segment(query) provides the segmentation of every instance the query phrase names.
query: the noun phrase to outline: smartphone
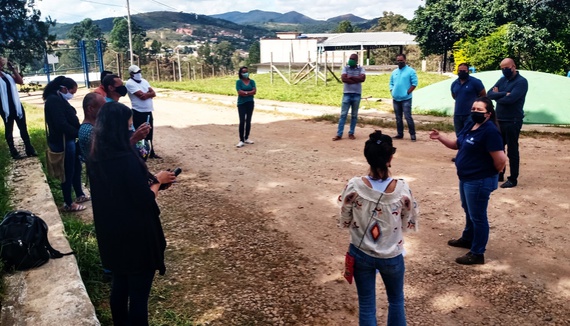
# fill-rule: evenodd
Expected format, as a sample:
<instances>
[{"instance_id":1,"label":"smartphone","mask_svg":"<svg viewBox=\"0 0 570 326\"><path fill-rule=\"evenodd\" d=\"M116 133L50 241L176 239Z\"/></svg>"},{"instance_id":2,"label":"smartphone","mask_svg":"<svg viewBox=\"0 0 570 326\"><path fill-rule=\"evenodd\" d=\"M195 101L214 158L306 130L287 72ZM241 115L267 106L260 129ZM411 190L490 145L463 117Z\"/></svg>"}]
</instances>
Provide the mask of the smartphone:
<instances>
[{"instance_id":1,"label":"smartphone","mask_svg":"<svg viewBox=\"0 0 570 326\"><path fill-rule=\"evenodd\" d=\"M150 120L150 115L151 114L147 115L147 118L146 123L149 124Z\"/></svg>"},{"instance_id":2,"label":"smartphone","mask_svg":"<svg viewBox=\"0 0 570 326\"><path fill-rule=\"evenodd\" d=\"M178 176L182 171L183 170L179 167L176 168L176 169L172 171L175 175L176 176ZM167 188L171 183L167 183L169 184L164 184L160 185L159 190L163 190Z\"/></svg>"}]
</instances>

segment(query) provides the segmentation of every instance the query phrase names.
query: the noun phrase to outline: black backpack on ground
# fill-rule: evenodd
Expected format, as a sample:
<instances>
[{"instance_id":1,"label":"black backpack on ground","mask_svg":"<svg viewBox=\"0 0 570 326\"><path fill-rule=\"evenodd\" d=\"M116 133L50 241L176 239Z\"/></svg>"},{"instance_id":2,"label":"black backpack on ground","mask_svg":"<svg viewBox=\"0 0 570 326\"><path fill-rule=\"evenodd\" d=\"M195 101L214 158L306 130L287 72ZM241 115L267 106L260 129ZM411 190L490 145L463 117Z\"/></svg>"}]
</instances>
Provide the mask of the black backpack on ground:
<instances>
[{"instance_id":1,"label":"black backpack on ground","mask_svg":"<svg viewBox=\"0 0 570 326\"><path fill-rule=\"evenodd\" d=\"M66 255L74 254L72 252L63 254L52 247L48 240L48 226L41 218L28 211L21 210L8 212L0 224L0 255L7 269L13 268L17 270L25 270L43 265L51 258L60 258Z\"/></svg>"}]
</instances>

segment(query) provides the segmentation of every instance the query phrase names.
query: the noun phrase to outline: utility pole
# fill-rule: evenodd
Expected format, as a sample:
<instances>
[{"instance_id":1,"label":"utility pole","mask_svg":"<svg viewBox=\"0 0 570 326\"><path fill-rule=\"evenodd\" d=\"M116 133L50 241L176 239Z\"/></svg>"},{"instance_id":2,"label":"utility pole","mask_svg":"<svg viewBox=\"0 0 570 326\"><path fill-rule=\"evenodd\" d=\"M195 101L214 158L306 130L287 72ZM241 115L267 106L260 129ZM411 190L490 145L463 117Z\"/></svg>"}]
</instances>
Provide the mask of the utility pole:
<instances>
[{"instance_id":1,"label":"utility pole","mask_svg":"<svg viewBox=\"0 0 570 326\"><path fill-rule=\"evenodd\" d=\"M132 40L131 21L131 20L129 0L126 0L127 6L127 10L128 14L127 18L128 26L129 44L130 60L130 64L133 65L134 63Z\"/></svg>"}]
</instances>

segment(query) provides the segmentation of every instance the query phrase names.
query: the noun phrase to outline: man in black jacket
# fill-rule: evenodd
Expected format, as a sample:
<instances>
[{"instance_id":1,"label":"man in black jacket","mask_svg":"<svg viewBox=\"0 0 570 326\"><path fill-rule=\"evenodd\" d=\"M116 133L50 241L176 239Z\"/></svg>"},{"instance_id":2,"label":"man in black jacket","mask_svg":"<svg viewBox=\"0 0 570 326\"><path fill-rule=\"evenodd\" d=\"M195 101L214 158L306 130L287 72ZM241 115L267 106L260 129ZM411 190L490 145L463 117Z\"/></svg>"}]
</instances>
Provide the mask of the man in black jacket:
<instances>
[{"instance_id":1,"label":"man in black jacket","mask_svg":"<svg viewBox=\"0 0 570 326\"><path fill-rule=\"evenodd\" d=\"M515 61L510 58L506 58L501 61L500 65L503 75L487 93L488 97L496 102L496 113L503 139L503 143L507 146L507 155L509 159L510 176L506 179L508 180L501 185L501 188L511 188L516 186L518 182L520 157L518 140L524 117L524 105L526 96L528 89L528 82L516 69ZM504 177L504 170L499 176L499 181L503 181Z\"/></svg>"}]
</instances>

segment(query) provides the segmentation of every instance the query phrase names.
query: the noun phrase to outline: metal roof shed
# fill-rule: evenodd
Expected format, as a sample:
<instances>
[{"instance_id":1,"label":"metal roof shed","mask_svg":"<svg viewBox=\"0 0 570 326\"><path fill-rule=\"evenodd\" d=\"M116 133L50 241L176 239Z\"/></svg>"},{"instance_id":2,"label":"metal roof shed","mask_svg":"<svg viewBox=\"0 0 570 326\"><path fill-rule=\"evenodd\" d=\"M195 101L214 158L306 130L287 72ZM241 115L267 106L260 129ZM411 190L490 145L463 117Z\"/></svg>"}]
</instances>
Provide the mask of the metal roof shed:
<instances>
[{"instance_id":1,"label":"metal roof shed","mask_svg":"<svg viewBox=\"0 0 570 326\"><path fill-rule=\"evenodd\" d=\"M321 51L366 50L389 47L396 46L400 46L400 52L403 52L403 47L407 45L417 45L418 43L414 41L415 37L416 36L402 32L373 32L369 33L350 33L334 34L317 44ZM304 34L308 37L313 37L313 34ZM314 36L323 37L323 34L317 34Z\"/></svg>"}]
</instances>

